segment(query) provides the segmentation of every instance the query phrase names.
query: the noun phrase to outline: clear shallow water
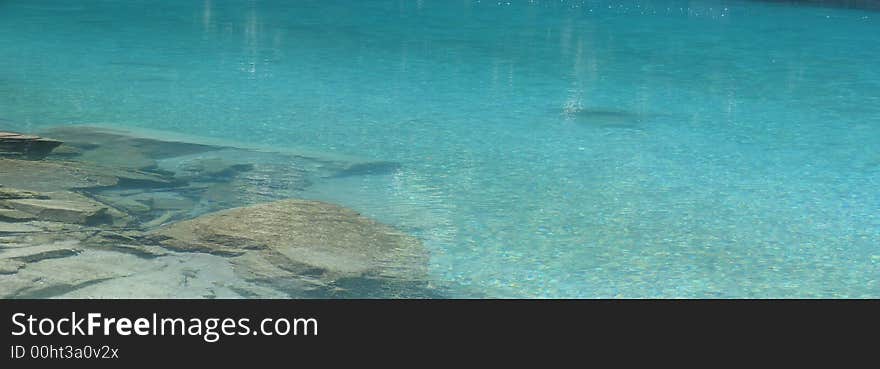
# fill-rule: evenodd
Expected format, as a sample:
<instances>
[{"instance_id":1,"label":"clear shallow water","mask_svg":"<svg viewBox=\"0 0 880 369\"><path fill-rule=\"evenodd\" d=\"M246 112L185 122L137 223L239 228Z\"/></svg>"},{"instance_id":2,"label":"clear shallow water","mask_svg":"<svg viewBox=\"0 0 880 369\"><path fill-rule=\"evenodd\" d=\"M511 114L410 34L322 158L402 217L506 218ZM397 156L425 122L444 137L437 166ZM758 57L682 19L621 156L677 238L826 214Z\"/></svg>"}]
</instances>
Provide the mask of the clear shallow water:
<instances>
[{"instance_id":1,"label":"clear shallow water","mask_svg":"<svg viewBox=\"0 0 880 369\"><path fill-rule=\"evenodd\" d=\"M28 131L59 124L98 123L236 140L243 144L296 148L401 163L402 169L391 175L350 176L318 183L302 195L346 205L422 238L433 253L430 272L439 285L449 285L458 296L539 297L880 297L880 32L880 13L861 10L737 1L165 1L28 1L0 1L0 128Z\"/></svg>"}]
</instances>

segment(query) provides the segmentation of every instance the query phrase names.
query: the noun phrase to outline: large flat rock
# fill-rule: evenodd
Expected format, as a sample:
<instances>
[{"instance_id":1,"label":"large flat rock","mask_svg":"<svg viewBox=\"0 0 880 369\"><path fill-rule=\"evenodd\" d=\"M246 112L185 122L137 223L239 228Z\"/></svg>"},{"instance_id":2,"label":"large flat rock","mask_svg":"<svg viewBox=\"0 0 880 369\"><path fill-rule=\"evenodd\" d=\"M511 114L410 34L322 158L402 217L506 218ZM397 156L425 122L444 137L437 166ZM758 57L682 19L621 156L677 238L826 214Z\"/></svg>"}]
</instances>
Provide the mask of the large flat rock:
<instances>
[{"instance_id":1,"label":"large flat rock","mask_svg":"<svg viewBox=\"0 0 880 369\"><path fill-rule=\"evenodd\" d=\"M0 185L23 190L41 192L116 186L122 184L153 186L158 187L172 185L171 181L154 174L117 168L104 167L82 162L58 161L34 161L0 158Z\"/></svg>"},{"instance_id":2,"label":"large flat rock","mask_svg":"<svg viewBox=\"0 0 880 369\"><path fill-rule=\"evenodd\" d=\"M395 280L416 280L424 277L427 252L418 240L392 228L363 216L352 210L322 202L303 200L282 200L274 202L218 212L169 225L152 232L151 237L163 247L179 251L202 252L233 257L233 262L241 274L257 279L289 278L294 277L317 286L330 285L339 280L349 278L371 278Z\"/></svg>"}]
</instances>

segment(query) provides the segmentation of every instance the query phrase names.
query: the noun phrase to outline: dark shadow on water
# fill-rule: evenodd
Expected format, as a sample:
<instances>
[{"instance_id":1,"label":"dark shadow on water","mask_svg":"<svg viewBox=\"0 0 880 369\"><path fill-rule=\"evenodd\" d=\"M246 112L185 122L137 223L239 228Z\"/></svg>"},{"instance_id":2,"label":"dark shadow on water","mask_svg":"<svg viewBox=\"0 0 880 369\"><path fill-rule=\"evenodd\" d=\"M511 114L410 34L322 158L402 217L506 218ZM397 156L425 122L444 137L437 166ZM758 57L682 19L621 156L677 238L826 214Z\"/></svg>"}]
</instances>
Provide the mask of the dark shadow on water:
<instances>
[{"instance_id":1,"label":"dark shadow on water","mask_svg":"<svg viewBox=\"0 0 880 369\"><path fill-rule=\"evenodd\" d=\"M565 121L572 122L585 127L619 129L627 129L642 130L647 128L658 119L666 117L671 117L667 114L657 113L645 113L623 109L594 107L587 108L567 108L562 111L561 116Z\"/></svg>"},{"instance_id":2,"label":"dark shadow on water","mask_svg":"<svg viewBox=\"0 0 880 369\"><path fill-rule=\"evenodd\" d=\"M402 167L401 164L395 162L382 161L372 162L354 164L340 170L329 178L341 178L354 176L373 175L382 175L391 174L397 171Z\"/></svg>"}]
</instances>

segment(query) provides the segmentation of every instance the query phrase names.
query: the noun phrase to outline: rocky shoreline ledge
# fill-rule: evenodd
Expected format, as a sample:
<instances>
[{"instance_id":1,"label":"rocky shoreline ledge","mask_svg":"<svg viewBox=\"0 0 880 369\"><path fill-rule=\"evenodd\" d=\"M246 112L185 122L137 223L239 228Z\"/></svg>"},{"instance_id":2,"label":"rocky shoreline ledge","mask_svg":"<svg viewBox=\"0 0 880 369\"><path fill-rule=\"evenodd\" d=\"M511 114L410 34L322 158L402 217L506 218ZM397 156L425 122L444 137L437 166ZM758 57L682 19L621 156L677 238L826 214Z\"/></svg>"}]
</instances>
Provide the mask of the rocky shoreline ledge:
<instances>
[{"instance_id":1,"label":"rocky shoreline ledge","mask_svg":"<svg viewBox=\"0 0 880 369\"><path fill-rule=\"evenodd\" d=\"M427 251L419 240L341 206L296 198L310 183L321 178L381 174L400 165L383 162L356 162L145 137L111 129L64 125L44 132L40 136L6 134L6 138L17 137L47 145L35 151L33 144L7 144L0 147L0 269L0 298L161 298L418 297L432 294L426 279Z\"/></svg>"}]
</instances>

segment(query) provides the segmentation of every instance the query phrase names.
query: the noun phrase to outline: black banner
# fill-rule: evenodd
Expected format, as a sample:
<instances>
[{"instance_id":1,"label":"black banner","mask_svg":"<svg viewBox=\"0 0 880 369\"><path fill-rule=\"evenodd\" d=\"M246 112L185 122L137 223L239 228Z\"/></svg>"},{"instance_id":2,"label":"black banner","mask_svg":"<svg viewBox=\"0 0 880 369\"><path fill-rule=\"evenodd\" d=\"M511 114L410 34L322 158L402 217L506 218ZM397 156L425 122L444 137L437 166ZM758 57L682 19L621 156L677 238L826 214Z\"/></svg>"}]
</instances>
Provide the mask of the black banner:
<instances>
[{"instance_id":1,"label":"black banner","mask_svg":"<svg viewBox=\"0 0 880 369\"><path fill-rule=\"evenodd\" d=\"M306 360L329 364L353 359L382 362L399 360L405 355L423 355L428 360L478 356L503 359L539 355L604 355L609 347L643 352L644 348L719 346L735 337L747 337L748 346L758 350L760 341L775 344L795 338L816 342L838 337L878 332L880 301L720 301L582 300L560 301L516 300L88 300L7 300L0 302L3 360L15 366L80 363L117 365L138 363L173 364L184 360L208 364L275 362Z\"/></svg>"}]
</instances>

